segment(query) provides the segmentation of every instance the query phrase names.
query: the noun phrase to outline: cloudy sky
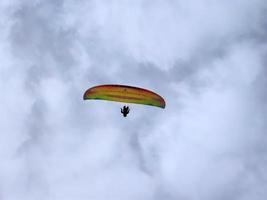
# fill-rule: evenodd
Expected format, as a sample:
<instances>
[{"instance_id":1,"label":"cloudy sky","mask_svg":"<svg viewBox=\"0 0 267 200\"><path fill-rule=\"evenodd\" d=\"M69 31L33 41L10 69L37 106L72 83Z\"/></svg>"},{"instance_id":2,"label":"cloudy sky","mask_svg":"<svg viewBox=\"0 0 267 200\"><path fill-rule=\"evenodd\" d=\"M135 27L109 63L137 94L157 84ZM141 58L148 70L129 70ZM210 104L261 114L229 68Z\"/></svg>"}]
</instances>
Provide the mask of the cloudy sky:
<instances>
[{"instance_id":1,"label":"cloudy sky","mask_svg":"<svg viewBox=\"0 0 267 200\"><path fill-rule=\"evenodd\" d=\"M0 89L1 93L0 114L0 200L189 200L265 200L267 196L267 59L267 0L134 0L0 0ZM82 97L85 90L95 85L108 83L133 85L150 89L162 95L167 103L166 109L137 105L130 105L131 111L127 118L122 117L120 111L121 103L98 101L83 101Z\"/></svg>"}]
</instances>

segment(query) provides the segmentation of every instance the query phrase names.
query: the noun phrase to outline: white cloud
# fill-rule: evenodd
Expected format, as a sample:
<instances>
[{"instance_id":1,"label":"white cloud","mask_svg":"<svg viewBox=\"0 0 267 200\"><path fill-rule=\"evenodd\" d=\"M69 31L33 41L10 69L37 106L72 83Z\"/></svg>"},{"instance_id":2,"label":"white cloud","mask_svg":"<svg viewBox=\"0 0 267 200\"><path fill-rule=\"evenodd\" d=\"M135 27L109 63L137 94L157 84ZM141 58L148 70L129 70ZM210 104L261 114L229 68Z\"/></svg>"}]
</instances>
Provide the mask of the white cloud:
<instances>
[{"instance_id":1,"label":"white cloud","mask_svg":"<svg viewBox=\"0 0 267 200\"><path fill-rule=\"evenodd\" d=\"M107 1L62 0L52 1L12 1L0 2L0 32L0 88L2 96L0 107L0 199L12 200L21 199L133 199L193 199L266 199L266 172L267 168L266 151L266 77L265 73L266 41L264 23L266 6L264 1L175 1L121 1L117 0ZM121 104L110 102L83 101L82 96L85 89L96 84L117 83L137 85L155 90L165 97L167 105L165 110L131 104L131 113L126 119L122 118L119 111Z\"/></svg>"}]
</instances>

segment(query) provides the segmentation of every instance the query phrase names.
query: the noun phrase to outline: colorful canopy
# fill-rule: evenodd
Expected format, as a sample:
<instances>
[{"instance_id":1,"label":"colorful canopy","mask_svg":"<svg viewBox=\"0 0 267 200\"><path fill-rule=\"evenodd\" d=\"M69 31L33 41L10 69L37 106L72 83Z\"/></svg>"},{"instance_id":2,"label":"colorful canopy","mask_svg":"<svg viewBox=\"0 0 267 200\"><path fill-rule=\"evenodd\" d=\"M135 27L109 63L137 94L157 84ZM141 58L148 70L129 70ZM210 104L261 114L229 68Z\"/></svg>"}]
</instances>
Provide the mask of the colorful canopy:
<instances>
[{"instance_id":1,"label":"colorful canopy","mask_svg":"<svg viewBox=\"0 0 267 200\"><path fill-rule=\"evenodd\" d=\"M100 85L88 89L84 94L83 99L86 100L95 99L113 101L131 103L141 104L160 107L165 109L165 102L163 98L159 95L153 92L146 89L131 86L123 85Z\"/></svg>"}]
</instances>

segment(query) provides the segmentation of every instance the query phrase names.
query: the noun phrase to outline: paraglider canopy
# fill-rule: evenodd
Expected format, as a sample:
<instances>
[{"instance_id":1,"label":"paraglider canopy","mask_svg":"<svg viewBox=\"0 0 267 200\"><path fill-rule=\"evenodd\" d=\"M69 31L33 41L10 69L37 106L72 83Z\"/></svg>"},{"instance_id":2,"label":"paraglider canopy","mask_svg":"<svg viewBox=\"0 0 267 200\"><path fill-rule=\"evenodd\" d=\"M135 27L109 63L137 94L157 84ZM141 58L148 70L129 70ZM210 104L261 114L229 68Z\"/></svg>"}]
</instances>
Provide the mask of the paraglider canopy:
<instances>
[{"instance_id":1,"label":"paraglider canopy","mask_svg":"<svg viewBox=\"0 0 267 200\"><path fill-rule=\"evenodd\" d=\"M165 100L159 95L149 90L137 87L130 86L124 85L99 85L88 89L84 94L83 99L86 100L94 100L92 99L104 100L121 102L130 103L141 104L159 107L161 108L165 108Z\"/></svg>"}]
</instances>

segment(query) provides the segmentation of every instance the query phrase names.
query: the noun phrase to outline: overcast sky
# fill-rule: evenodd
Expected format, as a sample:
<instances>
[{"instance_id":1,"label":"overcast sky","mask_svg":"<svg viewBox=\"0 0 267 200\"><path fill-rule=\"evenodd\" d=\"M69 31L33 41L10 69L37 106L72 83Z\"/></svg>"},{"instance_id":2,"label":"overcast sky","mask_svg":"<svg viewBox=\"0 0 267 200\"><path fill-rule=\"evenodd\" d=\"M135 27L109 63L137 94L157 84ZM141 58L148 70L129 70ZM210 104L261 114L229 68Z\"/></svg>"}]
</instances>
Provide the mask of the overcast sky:
<instances>
[{"instance_id":1,"label":"overcast sky","mask_svg":"<svg viewBox=\"0 0 267 200\"><path fill-rule=\"evenodd\" d=\"M267 4L265 0L124 0L0 0L0 89L1 93L0 114L0 200L167 200L267 200L267 20ZM127 118L121 117L120 108L125 104L105 101L82 101L84 90L99 84L125 84L147 88L161 94L166 100L166 109L139 105L130 105L131 111Z\"/></svg>"}]
</instances>

